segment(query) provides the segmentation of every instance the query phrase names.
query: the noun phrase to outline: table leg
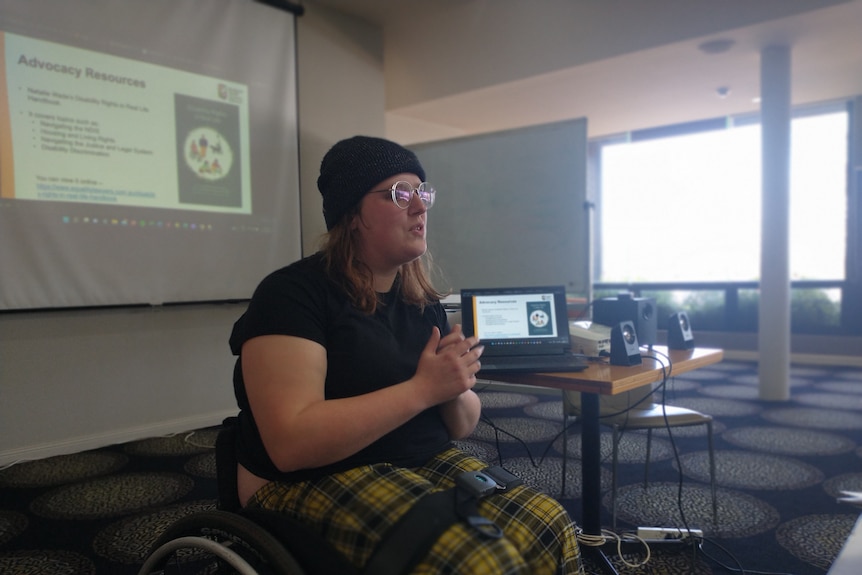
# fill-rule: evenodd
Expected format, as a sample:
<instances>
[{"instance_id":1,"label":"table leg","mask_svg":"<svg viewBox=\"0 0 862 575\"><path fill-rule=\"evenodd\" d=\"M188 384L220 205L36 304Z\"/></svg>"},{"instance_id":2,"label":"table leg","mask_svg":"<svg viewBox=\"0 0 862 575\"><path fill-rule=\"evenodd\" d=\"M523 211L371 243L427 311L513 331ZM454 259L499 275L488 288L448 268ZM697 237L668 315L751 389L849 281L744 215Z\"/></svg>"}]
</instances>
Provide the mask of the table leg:
<instances>
[{"instance_id":1,"label":"table leg","mask_svg":"<svg viewBox=\"0 0 862 575\"><path fill-rule=\"evenodd\" d=\"M601 537L601 463L600 406L598 394L581 392L582 456L582 525L585 535ZM605 554L601 546L593 546L585 545L581 547L585 555L591 555L599 564L601 571L610 575L617 575L617 572Z\"/></svg>"},{"instance_id":2,"label":"table leg","mask_svg":"<svg viewBox=\"0 0 862 575\"><path fill-rule=\"evenodd\" d=\"M581 392L582 438L582 519L584 532L588 535L597 536L601 534L601 455L599 409L599 399L598 394Z\"/></svg>"}]
</instances>

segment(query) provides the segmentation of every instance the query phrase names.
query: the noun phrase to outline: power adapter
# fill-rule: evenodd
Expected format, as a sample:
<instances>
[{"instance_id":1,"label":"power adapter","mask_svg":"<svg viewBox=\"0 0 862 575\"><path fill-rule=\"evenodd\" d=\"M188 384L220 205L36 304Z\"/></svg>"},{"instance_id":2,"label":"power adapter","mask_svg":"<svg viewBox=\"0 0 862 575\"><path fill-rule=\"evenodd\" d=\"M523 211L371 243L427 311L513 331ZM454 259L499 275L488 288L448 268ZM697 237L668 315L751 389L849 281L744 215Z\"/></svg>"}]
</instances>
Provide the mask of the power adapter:
<instances>
[{"instance_id":1,"label":"power adapter","mask_svg":"<svg viewBox=\"0 0 862 575\"><path fill-rule=\"evenodd\" d=\"M703 539L703 531L699 529L686 529L672 528L650 527L638 527L637 534L638 537L645 540L680 540L688 538L694 538Z\"/></svg>"}]
</instances>

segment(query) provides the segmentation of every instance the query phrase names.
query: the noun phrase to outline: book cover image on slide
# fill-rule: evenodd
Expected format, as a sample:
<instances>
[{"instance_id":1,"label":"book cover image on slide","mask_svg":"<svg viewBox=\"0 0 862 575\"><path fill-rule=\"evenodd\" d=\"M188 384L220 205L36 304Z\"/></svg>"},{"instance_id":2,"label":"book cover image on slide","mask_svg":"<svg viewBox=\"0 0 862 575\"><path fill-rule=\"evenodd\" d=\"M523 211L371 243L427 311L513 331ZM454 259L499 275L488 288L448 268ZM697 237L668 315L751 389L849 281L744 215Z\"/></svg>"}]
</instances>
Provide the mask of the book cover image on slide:
<instances>
[{"instance_id":1,"label":"book cover image on slide","mask_svg":"<svg viewBox=\"0 0 862 575\"><path fill-rule=\"evenodd\" d=\"M551 302L547 301L535 301L531 302L527 302L528 326L530 336L543 336L541 335L553 336L554 332Z\"/></svg>"},{"instance_id":2,"label":"book cover image on slide","mask_svg":"<svg viewBox=\"0 0 862 575\"><path fill-rule=\"evenodd\" d=\"M239 109L233 105L179 94L175 94L175 112L178 164L179 203L226 207L242 207L242 199L239 125Z\"/></svg>"}]
</instances>

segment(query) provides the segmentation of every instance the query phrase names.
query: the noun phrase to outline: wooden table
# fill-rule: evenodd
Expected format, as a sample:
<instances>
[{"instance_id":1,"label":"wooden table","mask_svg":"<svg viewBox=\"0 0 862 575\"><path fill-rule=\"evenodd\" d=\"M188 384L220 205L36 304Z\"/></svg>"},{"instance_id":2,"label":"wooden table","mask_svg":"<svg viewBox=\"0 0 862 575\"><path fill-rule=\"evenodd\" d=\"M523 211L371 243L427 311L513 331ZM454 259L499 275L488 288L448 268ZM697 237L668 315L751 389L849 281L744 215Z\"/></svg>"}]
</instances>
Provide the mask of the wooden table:
<instances>
[{"instance_id":1,"label":"wooden table","mask_svg":"<svg viewBox=\"0 0 862 575\"><path fill-rule=\"evenodd\" d=\"M723 359L723 351L719 349L699 348L688 350L669 350L664 346L654 346L652 351L646 349L642 350L642 364L634 366L617 366L599 362L591 363L590 367L580 372L552 373L515 373L503 375L494 374L494 380L512 383L517 383L604 395L617 395L655 382L663 378L662 365L649 357L654 355L658 360L671 368L670 377L716 363Z\"/></svg>"},{"instance_id":2,"label":"wooden table","mask_svg":"<svg viewBox=\"0 0 862 575\"><path fill-rule=\"evenodd\" d=\"M719 349L699 348L688 350L669 350L663 346L655 346L651 349L642 349L642 364L634 366L618 366L595 362L581 372L551 373L528 373L494 374L494 381L554 388L582 393L582 527L585 534L597 536L601 535L601 457L599 403L599 395L614 395L629 391L674 376L716 363L723 359L723 351Z\"/></svg>"}]
</instances>

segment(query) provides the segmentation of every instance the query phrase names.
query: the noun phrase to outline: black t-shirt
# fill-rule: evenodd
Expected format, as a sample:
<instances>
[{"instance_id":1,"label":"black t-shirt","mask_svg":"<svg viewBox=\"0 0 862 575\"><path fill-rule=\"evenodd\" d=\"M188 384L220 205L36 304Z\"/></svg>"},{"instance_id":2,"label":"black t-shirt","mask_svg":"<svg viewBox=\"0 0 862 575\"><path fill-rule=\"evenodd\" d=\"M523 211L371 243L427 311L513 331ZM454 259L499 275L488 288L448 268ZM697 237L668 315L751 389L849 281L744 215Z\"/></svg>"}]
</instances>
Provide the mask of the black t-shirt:
<instances>
[{"instance_id":1,"label":"black t-shirt","mask_svg":"<svg viewBox=\"0 0 862 575\"><path fill-rule=\"evenodd\" d=\"M327 276L322 255L316 254L269 274L257 287L246 311L235 324L230 340L232 352L239 356L234 373L234 389L240 411L237 455L239 462L255 474L270 480L296 481L303 480L366 464L386 462L405 467L418 466L449 445L449 436L437 407L428 409L351 457L330 466L288 473L278 471L265 452L247 400L241 369L241 350L243 343L257 336L275 334L303 337L321 344L327 351L326 400L360 395L405 381L414 375L419 357L435 325L445 334L449 331L445 312L439 303L421 308L404 303L398 295L398 281L390 293L383 294L374 314L367 314L354 308L343 290ZM303 441L303 436L284 440Z\"/></svg>"}]
</instances>

